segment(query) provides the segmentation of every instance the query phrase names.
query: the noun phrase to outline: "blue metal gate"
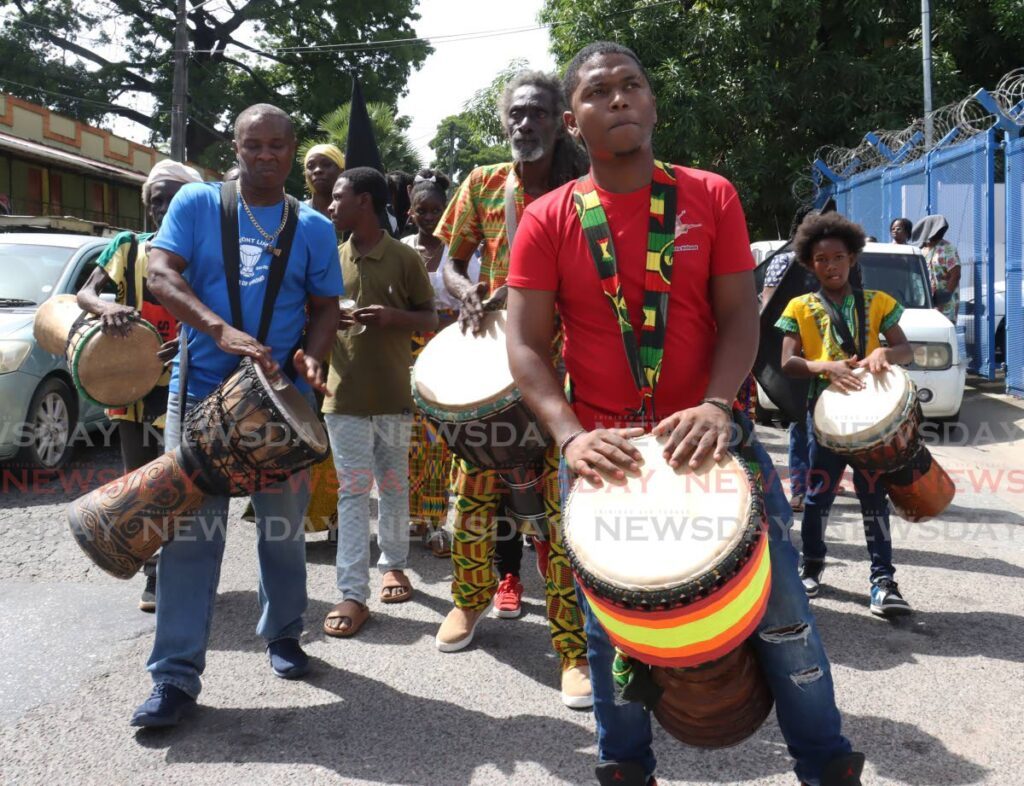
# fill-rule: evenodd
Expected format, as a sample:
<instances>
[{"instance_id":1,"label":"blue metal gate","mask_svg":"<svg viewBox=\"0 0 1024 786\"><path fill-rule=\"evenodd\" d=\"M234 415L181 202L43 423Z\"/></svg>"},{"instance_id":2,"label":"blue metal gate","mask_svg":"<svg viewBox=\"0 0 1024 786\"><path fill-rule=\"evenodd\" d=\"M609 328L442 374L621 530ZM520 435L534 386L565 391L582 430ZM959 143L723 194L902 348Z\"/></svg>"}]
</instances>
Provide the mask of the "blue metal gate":
<instances>
[{"instance_id":1,"label":"blue metal gate","mask_svg":"<svg viewBox=\"0 0 1024 786\"><path fill-rule=\"evenodd\" d=\"M1006 176L1006 263L1005 286L1005 322L1003 338L1005 350L1007 392L1017 396L1024 396L1024 304L1022 300L1024 256L1024 230L1021 225L1024 220L1024 137L1017 136L1007 139L1005 146Z\"/></svg>"}]
</instances>

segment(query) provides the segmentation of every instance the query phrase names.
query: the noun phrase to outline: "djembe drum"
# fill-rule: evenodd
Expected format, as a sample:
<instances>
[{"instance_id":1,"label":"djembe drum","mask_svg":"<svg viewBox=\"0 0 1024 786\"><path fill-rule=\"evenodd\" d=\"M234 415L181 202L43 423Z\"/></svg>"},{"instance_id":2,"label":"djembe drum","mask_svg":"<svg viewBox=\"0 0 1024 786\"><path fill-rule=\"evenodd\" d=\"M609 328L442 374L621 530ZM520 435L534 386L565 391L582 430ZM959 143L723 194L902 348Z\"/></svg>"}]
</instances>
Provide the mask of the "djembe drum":
<instances>
[{"instance_id":1,"label":"djembe drum","mask_svg":"<svg viewBox=\"0 0 1024 786\"><path fill-rule=\"evenodd\" d=\"M259 365L245 357L236 371L185 416L181 447L75 500L68 508L69 525L78 544L97 565L118 578L130 578L173 534L175 520L199 510L206 494L245 496L285 479L329 455L327 433L302 394L284 377L269 379Z\"/></svg>"},{"instance_id":2,"label":"djembe drum","mask_svg":"<svg viewBox=\"0 0 1024 786\"><path fill-rule=\"evenodd\" d=\"M711 748L733 745L753 734L768 715L774 701L748 640L765 614L771 587L771 569L760 488L745 461L731 454L718 463L709 458L698 470L670 467L662 455L664 441L649 435L632 441L644 458L640 471L623 485L606 484L599 489L577 479L568 497L563 516L565 549L590 608L620 653L652 668L651 676L662 692L652 712L666 731L687 744Z\"/></svg>"},{"instance_id":3,"label":"djembe drum","mask_svg":"<svg viewBox=\"0 0 1024 786\"><path fill-rule=\"evenodd\" d=\"M914 384L905 370L899 367L891 367L883 374L872 374L865 368L854 371L866 386L860 390L848 393L831 384L819 397L814 407L814 429L817 442L847 459L855 467L879 474L898 513L910 522L925 521L942 513L955 497L955 485L920 439L919 432L922 416Z\"/></svg>"},{"instance_id":4,"label":"djembe drum","mask_svg":"<svg viewBox=\"0 0 1024 786\"><path fill-rule=\"evenodd\" d=\"M164 364L157 355L163 340L156 328L146 320L139 318L132 321L127 336L113 336L102 332L100 319L80 310L74 295L55 295L41 305L35 317L33 334L41 347L52 354L65 356L75 386L84 397L101 406L116 408L125 406L144 397L153 390L164 371Z\"/></svg>"},{"instance_id":5,"label":"djembe drum","mask_svg":"<svg viewBox=\"0 0 1024 786\"><path fill-rule=\"evenodd\" d=\"M482 319L482 335L464 334L458 324L452 324L440 331L423 349L412 368L412 394L417 407L431 422L455 454L475 467L498 470L509 491L509 508L518 521L539 537L546 538L546 518L542 488L542 459L551 441L526 404L512 377L505 342L506 313L501 310L486 312Z\"/></svg>"}]
</instances>

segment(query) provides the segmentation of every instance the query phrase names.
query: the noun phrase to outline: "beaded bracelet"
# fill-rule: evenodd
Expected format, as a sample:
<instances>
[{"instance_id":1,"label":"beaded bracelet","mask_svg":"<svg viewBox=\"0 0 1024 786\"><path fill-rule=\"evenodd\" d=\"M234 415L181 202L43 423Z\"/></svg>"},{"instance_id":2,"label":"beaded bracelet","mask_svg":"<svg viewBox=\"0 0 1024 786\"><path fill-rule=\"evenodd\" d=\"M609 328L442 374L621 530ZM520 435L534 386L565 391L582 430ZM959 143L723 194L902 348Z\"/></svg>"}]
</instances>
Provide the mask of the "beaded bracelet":
<instances>
[{"instance_id":1,"label":"beaded bracelet","mask_svg":"<svg viewBox=\"0 0 1024 786\"><path fill-rule=\"evenodd\" d=\"M559 455L564 456L567 448L574 440L583 434L587 433L585 429L579 429L568 436L560 443L559 450Z\"/></svg>"}]
</instances>

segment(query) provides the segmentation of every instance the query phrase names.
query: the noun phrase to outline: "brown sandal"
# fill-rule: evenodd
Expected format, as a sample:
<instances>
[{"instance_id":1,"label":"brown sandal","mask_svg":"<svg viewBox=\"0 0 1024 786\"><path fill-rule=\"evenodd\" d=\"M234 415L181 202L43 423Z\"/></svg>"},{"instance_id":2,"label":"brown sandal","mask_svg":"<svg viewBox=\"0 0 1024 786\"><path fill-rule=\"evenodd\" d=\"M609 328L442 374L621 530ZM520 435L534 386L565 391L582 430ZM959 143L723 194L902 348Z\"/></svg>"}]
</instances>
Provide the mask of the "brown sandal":
<instances>
[{"instance_id":1,"label":"brown sandal","mask_svg":"<svg viewBox=\"0 0 1024 786\"><path fill-rule=\"evenodd\" d=\"M350 637L355 636L370 617L370 613L367 606L353 599L348 599L336 605L332 609L326 616L323 626L323 630L326 635L334 637ZM329 623L335 620L339 621L338 627L332 627ZM354 606L357 612L345 613L347 609Z\"/></svg>"},{"instance_id":2,"label":"brown sandal","mask_svg":"<svg viewBox=\"0 0 1024 786\"><path fill-rule=\"evenodd\" d=\"M391 570L384 574L380 597L381 603L392 604L406 602L411 599L413 592L411 584L403 572L399 570Z\"/></svg>"}]
</instances>

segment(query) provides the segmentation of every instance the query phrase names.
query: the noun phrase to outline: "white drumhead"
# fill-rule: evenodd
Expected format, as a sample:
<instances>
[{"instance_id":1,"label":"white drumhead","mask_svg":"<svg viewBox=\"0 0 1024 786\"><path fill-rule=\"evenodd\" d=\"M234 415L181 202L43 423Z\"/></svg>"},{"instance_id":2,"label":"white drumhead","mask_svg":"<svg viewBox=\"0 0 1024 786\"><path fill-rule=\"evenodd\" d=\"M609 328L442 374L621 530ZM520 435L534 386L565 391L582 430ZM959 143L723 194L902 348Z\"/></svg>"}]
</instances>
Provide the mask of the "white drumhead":
<instances>
[{"instance_id":1,"label":"white drumhead","mask_svg":"<svg viewBox=\"0 0 1024 786\"><path fill-rule=\"evenodd\" d=\"M912 383L906 371L899 366L892 366L885 373L874 375L865 368L855 370L856 375L867 384L864 389L850 393L839 390L833 383L819 397L814 410L814 425L817 432L832 444L869 443L878 436L885 433L904 409L908 398L912 393Z\"/></svg>"},{"instance_id":2,"label":"white drumhead","mask_svg":"<svg viewBox=\"0 0 1024 786\"><path fill-rule=\"evenodd\" d=\"M752 497L747 474L732 454L717 463L710 458L697 470L671 468L662 455L664 441L649 435L633 441L645 459L638 477L632 477L624 487L607 484L597 490L584 480L578 481L570 494L564 515L565 539L584 568L596 578L625 589L652 591L671 587L700 577L729 553L745 535Z\"/></svg>"},{"instance_id":3,"label":"white drumhead","mask_svg":"<svg viewBox=\"0 0 1024 786\"><path fill-rule=\"evenodd\" d=\"M468 409L500 398L516 387L509 368L505 337L506 313L502 311L487 312L482 319L483 335L464 334L457 323L444 328L429 342L418 357L414 367L414 380L417 391L424 400L441 408L452 410Z\"/></svg>"}]
</instances>

